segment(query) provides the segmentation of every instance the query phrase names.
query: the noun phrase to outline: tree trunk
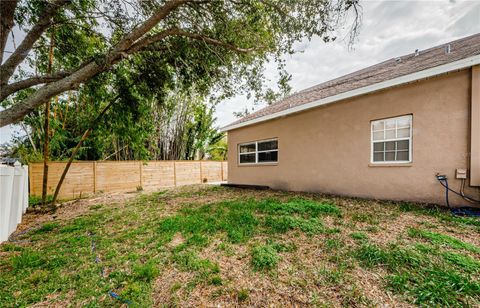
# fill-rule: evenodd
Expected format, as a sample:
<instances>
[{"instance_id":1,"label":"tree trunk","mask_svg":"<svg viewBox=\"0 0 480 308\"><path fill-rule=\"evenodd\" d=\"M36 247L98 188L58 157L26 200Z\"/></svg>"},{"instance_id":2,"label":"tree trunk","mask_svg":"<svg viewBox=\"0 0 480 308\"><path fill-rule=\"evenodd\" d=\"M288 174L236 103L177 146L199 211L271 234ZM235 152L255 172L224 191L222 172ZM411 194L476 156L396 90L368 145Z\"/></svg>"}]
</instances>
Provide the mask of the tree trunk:
<instances>
[{"instance_id":1,"label":"tree trunk","mask_svg":"<svg viewBox=\"0 0 480 308\"><path fill-rule=\"evenodd\" d=\"M56 187L54 195L52 201L51 205L55 210L55 203L57 199L59 192L70 167L78 151L83 143L88 137L94 128L114 102L121 96L117 95L113 100L111 100L108 104L100 113L90 125L90 126L84 133L74 149L63 171L59 181Z\"/></svg>"},{"instance_id":2,"label":"tree trunk","mask_svg":"<svg viewBox=\"0 0 480 308\"><path fill-rule=\"evenodd\" d=\"M43 149L44 163L43 177L42 194L42 205L43 209L47 210L47 201L48 179L48 171L49 165L48 167L49 151L49 143L50 135L49 137L50 129L50 98L45 104L45 111L44 134L44 145ZM52 70L53 60L53 53L55 41L54 40L54 32L52 32L51 38L51 42L49 52L49 60L47 69L47 73L51 74Z\"/></svg>"},{"instance_id":3,"label":"tree trunk","mask_svg":"<svg viewBox=\"0 0 480 308\"><path fill-rule=\"evenodd\" d=\"M1 50L0 57L0 65L3 61L4 52L8 37L10 32L14 25L14 14L19 0L12 0L3 2L0 6L0 52Z\"/></svg>"}]
</instances>

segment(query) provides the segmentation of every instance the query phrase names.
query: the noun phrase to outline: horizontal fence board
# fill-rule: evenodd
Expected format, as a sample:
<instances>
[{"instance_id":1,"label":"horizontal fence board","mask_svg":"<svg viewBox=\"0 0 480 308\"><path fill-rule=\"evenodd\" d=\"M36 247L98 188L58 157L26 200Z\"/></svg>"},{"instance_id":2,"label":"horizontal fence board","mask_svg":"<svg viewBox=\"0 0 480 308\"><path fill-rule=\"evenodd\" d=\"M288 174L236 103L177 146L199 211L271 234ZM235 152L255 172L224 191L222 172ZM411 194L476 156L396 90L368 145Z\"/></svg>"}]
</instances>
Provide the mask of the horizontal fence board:
<instances>
[{"instance_id":1,"label":"horizontal fence board","mask_svg":"<svg viewBox=\"0 0 480 308\"><path fill-rule=\"evenodd\" d=\"M223 172L222 176L222 180L227 180L228 178L228 162L222 162L222 170Z\"/></svg>"},{"instance_id":2,"label":"horizontal fence board","mask_svg":"<svg viewBox=\"0 0 480 308\"><path fill-rule=\"evenodd\" d=\"M206 161L201 163L202 167L202 182L220 182L222 179L222 164L220 163Z\"/></svg>"},{"instance_id":3,"label":"horizontal fence board","mask_svg":"<svg viewBox=\"0 0 480 308\"><path fill-rule=\"evenodd\" d=\"M96 169L96 190L102 192L118 192L133 191L137 189L137 187L141 186L140 179L140 171L139 162L130 162L119 162L115 164L107 162L97 162Z\"/></svg>"},{"instance_id":4,"label":"horizontal fence board","mask_svg":"<svg viewBox=\"0 0 480 308\"><path fill-rule=\"evenodd\" d=\"M93 164L91 161L89 164L81 163L72 163L59 193L62 198L74 198L93 193L93 183L94 179ZM42 192L43 178L43 163L34 163L30 165L30 194L36 196L41 196ZM47 187L47 194L53 194L63 171L66 165L64 162L49 162L49 167Z\"/></svg>"},{"instance_id":5,"label":"horizontal fence board","mask_svg":"<svg viewBox=\"0 0 480 308\"><path fill-rule=\"evenodd\" d=\"M201 183L200 178L200 164L197 162L175 162L176 184L177 186L186 185L197 184Z\"/></svg>"},{"instance_id":6,"label":"horizontal fence board","mask_svg":"<svg viewBox=\"0 0 480 308\"><path fill-rule=\"evenodd\" d=\"M150 191L168 187L223 181L227 180L228 163L223 161L101 161L80 161L72 163L66 177L59 194L59 198L75 198L99 192L130 192L141 188ZM43 179L43 163L30 163L30 196L41 196ZM48 189L48 194L53 194L66 164L65 162L49 162Z\"/></svg>"},{"instance_id":7,"label":"horizontal fence board","mask_svg":"<svg viewBox=\"0 0 480 308\"><path fill-rule=\"evenodd\" d=\"M174 166L174 162L164 161L158 162L148 162L143 165L143 180L142 187L146 190L154 190L157 188L170 187L175 186Z\"/></svg>"}]
</instances>

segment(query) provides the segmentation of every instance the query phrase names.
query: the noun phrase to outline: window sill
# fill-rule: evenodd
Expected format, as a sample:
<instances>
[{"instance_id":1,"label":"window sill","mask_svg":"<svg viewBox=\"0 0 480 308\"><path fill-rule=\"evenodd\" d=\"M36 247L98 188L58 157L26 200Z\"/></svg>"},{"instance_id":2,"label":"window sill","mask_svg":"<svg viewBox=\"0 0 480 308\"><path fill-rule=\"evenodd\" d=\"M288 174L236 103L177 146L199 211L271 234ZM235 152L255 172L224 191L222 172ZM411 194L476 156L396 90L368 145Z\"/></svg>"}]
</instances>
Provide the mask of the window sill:
<instances>
[{"instance_id":1,"label":"window sill","mask_svg":"<svg viewBox=\"0 0 480 308\"><path fill-rule=\"evenodd\" d=\"M411 163L369 163L368 166L371 167L411 167L414 165Z\"/></svg>"},{"instance_id":2,"label":"window sill","mask_svg":"<svg viewBox=\"0 0 480 308\"><path fill-rule=\"evenodd\" d=\"M259 163L243 164L237 164L238 167L248 167L265 166L277 166L278 164L278 162L275 162L271 163Z\"/></svg>"}]
</instances>

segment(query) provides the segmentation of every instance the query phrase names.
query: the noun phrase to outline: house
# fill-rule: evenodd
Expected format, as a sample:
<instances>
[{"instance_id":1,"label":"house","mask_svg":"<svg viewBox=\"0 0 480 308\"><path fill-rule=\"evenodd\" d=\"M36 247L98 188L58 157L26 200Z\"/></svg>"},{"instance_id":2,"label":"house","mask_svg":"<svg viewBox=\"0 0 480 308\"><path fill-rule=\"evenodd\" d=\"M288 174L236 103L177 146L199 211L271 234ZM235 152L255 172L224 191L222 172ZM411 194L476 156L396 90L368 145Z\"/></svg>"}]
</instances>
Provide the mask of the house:
<instances>
[{"instance_id":1,"label":"house","mask_svg":"<svg viewBox=\"0 0 480 308\"><path fill-rule=\"evenodd\" d=\"M392 59L298 92L226 126L223 130L228 132L228 182L233 184L263 185L282 190L320 192L377 199L400 200L446 204L444 187L438 181L436 174L446 175L451 188L459 193L463 183L465 194L480 200L480 33L435 47ZM450 192L450 205L455 206L471 204L458 195Z\"/></svg>"}]
</instances>

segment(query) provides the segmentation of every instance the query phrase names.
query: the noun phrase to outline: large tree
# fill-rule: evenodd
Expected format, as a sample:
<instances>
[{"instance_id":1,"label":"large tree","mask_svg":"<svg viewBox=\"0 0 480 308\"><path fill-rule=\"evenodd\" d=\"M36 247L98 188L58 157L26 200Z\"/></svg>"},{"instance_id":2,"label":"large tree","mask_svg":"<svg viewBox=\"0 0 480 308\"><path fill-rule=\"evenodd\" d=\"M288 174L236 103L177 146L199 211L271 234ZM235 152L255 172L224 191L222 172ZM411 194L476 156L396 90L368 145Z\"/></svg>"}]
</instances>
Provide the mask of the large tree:
<instances>
[{"instance_id":1,"label":"large tree","mask_svg":"<svg viewBox=\"0 0 480 308\"><path fill-rule=\"evenodd\" d=\"M281 77L279 85L287 90L288 75L283 71L282 54L294 53L294 42L320 35L325 41L332 39L332 32L352 11L353 17L351 32L355 34L358 21L358 0L168 0L111 0L107 1L93 0L11 0L2 2L0 10L0 100L5 109L0 112L0 127L19 121L50 99L68 91L76 90L135 55L146 54L159 59L158 63L151 61L150 65L163 65L165 74L172 80L181 80L195 86L197 91L215 93L217 98L232 95L237 91L249 91L259 95L265 94L263 72L264 64L271 59L278 61ZM24 40L17 42L4 61L3 56L8 39L15 25L25 33ZM38 63L46 63L45 58L52 41L55 42L54 56L55 60L51 72Z\"/></svg>"}]
</instances>

